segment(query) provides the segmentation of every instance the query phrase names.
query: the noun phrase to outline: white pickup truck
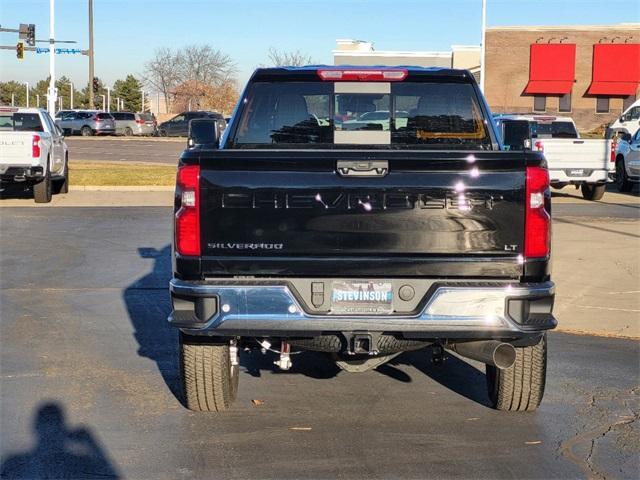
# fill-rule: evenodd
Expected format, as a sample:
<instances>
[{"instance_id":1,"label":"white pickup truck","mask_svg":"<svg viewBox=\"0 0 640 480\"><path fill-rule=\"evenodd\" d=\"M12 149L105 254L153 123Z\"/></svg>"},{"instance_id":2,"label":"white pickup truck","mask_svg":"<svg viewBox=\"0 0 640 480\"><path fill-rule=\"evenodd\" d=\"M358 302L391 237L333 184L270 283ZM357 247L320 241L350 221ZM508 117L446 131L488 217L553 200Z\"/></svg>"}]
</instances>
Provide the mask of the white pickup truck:
<instances>
[{"instance_id":1,"label":"white pickup truck","mask_svg":"<svg viewBox=\"0 0 640 480\"><path fill-rule=\"evenodd\" d=\"M615 140L599 139L581 139L572 118L543 115L513 115L496 115L495 120L503 136L504 143L512 149L530 149L543 152L547 161L551 184L555 188L562 188L570 184L580 187L584 198L590 200L600 200L605 192L606 184L615 177Z\"/></svg>"},{"instance_id":2,"label":"white pickup truck","mask_svg":"<svg viewBox=\"0 0 640 480\"><path fill-rule=\"evenodd\" d=\"M22 183L33 186L35 203L47 203L51 201L54 189L57 193L67 193L69 186L68 151L63 134L45 110L33 108L0 107L0 181L3 189L10 183Z\"/></svg>"}]
</instances>

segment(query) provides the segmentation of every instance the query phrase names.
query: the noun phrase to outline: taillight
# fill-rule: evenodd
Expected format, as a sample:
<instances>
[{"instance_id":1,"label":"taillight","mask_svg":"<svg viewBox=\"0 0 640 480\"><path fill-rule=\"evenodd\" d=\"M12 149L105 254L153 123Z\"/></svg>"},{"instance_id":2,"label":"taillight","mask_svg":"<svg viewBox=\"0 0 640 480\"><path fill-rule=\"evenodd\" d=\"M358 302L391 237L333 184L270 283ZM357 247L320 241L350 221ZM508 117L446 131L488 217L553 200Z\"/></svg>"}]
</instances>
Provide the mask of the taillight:
<instances>
[{"instance_id":1,"label":"taillight","mask_svg":"<svg viewBox=\"0 0 640 480\"><path fill-rule=\"evenodd\" d=\"M317 73L321 80L328 81L383 81L388 82L404 80L408 74L408 70L404 69L319 69Z\"/></svg>"},{"instance_id":2,"label":"taillight","mask_svg":"<svg viewBox=\"0 0 640 480\"><path fill-rule=\"evenodd\" d=\"M136 123L140 125L144 125L145 124L145 120L141 119L137 119L136 122Z\"/></svg>"},{"instance_id":3,"label":"taillight","mask_svg":"<svg viewBox=\"0 0 640 480\"><path fill-rule=\"evenodd\" d=\"M41 153L40 144L39 144L41 137L38 135L33 135L32 138L32 158L40 158Z\"/></svg>"},{"instance_id":4,"label":"taillight","mask_svg":"<svg viewBox=\"0 0 640 480\"><path fill-rule=\"evenodd\" d=\"M547 208L548 196L550 195L549 178L548 170L540 167L526 167L526 203L525 226L524 254L525 258L547 257L550 252L551 228L551 218Z\"/></svg>"},{"instance_id":5,"label":"taillight","mask_svg":"<svg viewBox=\"0 0 640 480\"><path fill-rule=\"evenodd\" d=\"M616 155L617 143L615 140L612 140L610 146L610 161L611 163L615 163L616 159Z\"/></svg>"},{"instance_id":6,"label":"taillight","mask_svg":"<svg viewBox=\"0 0 640 480\"><path fill-rule=\"evenodd\" d=\"M180 196L180 207L175 215L175 237L176 249L179 254L189 256L199 256L201 252L200 243L200 220L199 209L200 193L199 189L200 171L199 165L188 165L179 167L177 174L177 189L176 193Z\"/></svg>"},{"instance_id":7,"label":"taillight","mask_svg":"<svg viewBox=\"0 0 640 480\"><path fill-rule=\"evenodd\" d=\"M544 146L543 142L539 141L537 141L534 143L534 147L536 151L540 152L544 152Z\"/></svg>"}]
</instances>

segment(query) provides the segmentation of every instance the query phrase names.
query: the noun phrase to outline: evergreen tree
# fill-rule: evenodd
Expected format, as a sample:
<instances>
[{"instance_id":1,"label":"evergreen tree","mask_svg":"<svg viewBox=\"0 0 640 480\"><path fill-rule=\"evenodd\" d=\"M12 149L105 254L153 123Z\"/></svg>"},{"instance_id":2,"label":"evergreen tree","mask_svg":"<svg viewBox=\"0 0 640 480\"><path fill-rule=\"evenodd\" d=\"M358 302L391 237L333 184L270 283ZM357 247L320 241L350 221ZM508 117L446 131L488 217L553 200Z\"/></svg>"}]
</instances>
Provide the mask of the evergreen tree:
<instances>
[{"instance_id":1,"label":"evergreen tree","mask_svg":"<svg viewBox=\"0 0 640 480\"><path fill-rule=\"evenodd\" d=\"M26 106L26 86L24 83L15 81L10 81L6 82L0 82L0 101L1 105L12 106L12 95L14 100L13 104L16 106L22 107Z\"/></svg>"},{"instance_id":2,"label":"evergreen tree","mask_svg":"<svg viewBox=\"0 0 640 480\"><path fill-rule=\"evenodd\" d=\"M139 80L130 74L123 80L117 80L114 84L111 97L112 101L112 106L117 105L116 98L120 98L124 103L124 110L138 112L142 110L142 86Z\"/></svg>"}]
</instances>

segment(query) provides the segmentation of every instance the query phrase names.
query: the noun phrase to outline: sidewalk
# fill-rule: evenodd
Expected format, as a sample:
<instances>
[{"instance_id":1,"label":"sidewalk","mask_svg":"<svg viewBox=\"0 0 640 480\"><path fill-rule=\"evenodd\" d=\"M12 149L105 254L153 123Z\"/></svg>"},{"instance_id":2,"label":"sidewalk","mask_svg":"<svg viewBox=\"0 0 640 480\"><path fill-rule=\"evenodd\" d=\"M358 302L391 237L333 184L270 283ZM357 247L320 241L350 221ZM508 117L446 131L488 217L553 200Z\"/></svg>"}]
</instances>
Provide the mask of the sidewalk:
<instances>
[{"instance_id":1,"label":"sidewalk","mask_svg":"<svg viewBox=\"0 0 640 480\"><path fill-rule=\"evenodd\" d=\"M134 207L173 206L174 198L174 187L106 187L72 187L68 194L55 194L50 204L36 204L32 197L14 198L0 199L0 209L12 207L35 207L40 208L63 207Z\"/></svg>"}]
</instances>

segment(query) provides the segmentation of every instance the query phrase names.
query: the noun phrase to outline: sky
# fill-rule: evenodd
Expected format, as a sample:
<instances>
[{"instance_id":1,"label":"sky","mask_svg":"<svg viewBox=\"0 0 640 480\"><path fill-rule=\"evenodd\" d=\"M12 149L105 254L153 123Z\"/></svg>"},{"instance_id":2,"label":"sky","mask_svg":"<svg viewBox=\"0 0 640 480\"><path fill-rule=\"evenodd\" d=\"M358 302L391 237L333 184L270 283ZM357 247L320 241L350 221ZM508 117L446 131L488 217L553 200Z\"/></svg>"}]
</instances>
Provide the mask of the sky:
<instances>
[{"instance_id":1,"label":"sky","mask_svg":"<svg viewBox=\"0 0 640 480\"><path fill-rule=\"evenodd\" d=\"M142 76L145 63L159 47L179 47L190 44L209 44L235 59L239 82L244 83L255 68L268 62L268 47L287 51L298 50L311 56L315 62L332 64L336 38L351 38L374 42L376 50L448 51L452 45L479 45L481 36L481 0L94 0L95 74L108 84L129 74ZM487 26L537 25L609 24L640 21L640 0L487 0ZM59 45L63 47L88 48L88 27L87 0L55 0L55 32L57 40L76 40L78 45ZM49 0L0 0L0 25L4 28L18 28L19 23L35 23L37 39L49 38ZM26 51L24 61L17 60L14 50L0 50L0 81L12 80L34 82L48 76L49 55ZM77 85L85 85L88 78L88 56L66 54L56 56L56 76L66 75ZM17 33L0 33L0 45L16 45Z\"/></svg>"}]
</instances>

